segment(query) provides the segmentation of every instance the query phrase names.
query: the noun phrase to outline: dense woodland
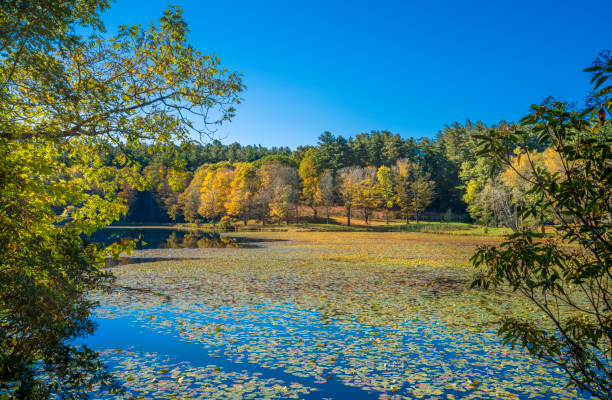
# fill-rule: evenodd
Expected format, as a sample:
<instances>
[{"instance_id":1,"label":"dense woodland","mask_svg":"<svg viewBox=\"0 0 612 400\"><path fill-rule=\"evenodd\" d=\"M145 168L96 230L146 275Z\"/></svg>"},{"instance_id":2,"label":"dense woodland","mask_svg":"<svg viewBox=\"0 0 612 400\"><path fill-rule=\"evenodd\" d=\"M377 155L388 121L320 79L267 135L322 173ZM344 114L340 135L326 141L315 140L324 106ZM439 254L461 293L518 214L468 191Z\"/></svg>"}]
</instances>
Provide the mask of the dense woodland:
<instances>
[{"instance_id":1,"label":"dense woodland","mask_svg":"<svg viewBox=\"0 0 612 400\"><path fill-rule=\"evenodd\" d=\"M386 131L363 133L348 139L326 132L320 135L317 146L301 146L293 151L287 147L243 146L237 143L226 145L217 140L204 144L197 143L162 152L145 145L132 150L113 146L106 157L106 164L113 167L126 153L139 164L141 175L149 181L148 188L139 191L124 186L119 194L129 204L129 210L122 222L206 222L259 220L262 224L269 223L299 221L300 215L329 222L330 209L337 210L341 206L348 224L352 213L367 222L374 213L388 217L418 220L421 216L451 220L474 221L488 225L503 225L517 230L521 223L517 210L526 205L524 195L528 189L502 171L495 170L486 160L477 156L476 136L509 131L514 126L503 121L494 127L479 123L455 123L445 127L433 140L406 138ZM543 147L537 161L554 168L555 153Z\"/></svg>"}]
</instances>

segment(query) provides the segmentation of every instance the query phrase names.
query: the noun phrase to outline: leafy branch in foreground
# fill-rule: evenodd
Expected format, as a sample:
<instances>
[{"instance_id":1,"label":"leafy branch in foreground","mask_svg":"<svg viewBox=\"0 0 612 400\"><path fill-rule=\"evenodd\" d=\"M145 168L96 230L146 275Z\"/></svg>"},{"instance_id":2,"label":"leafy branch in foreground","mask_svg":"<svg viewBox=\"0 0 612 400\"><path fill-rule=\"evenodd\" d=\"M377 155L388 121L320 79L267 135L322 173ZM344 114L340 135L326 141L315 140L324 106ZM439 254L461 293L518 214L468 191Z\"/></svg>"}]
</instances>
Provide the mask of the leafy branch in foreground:
<instances>
[{"instance_id":1,"label":"leafy branch in foreground","mask_svg":"<svg viewBox=\"0 0 612 400\"><path fill-rule=\"evenodd\" d=\"M74 339L94 333L95 325L90 313L95 305L86 295L90 290L101 289L113 279L102 269L105 256L119 253L124 246L117 245L104 249L87 242L83 237L121 217L128 210L125 202L118 194L120 188L143 188L149 183L139 174L140 166L124 155L117 157L110 166L103 159L110 148L138 148L144 144L164 147L175 142L186 143L192 134L213 134L216 125L231 118L243 86L240 76L222 69L216 56L201 54L186 42L187 28L179 9L170 7L157 25L122 27L115 37L105 38L99 13L110 5L106 0L26 1L5 1L0 8L0 230L0 399L88 398L92 390L104 389L114 391L119 389L93 351L74 344ZM85 39L74 32L86 32Z\"/></svg>"},{"instance_id":2,"label":"leafy branch in foreground","mask_svg":"<svg viewBox=\"0 0 612 400\"><path fill-rule=\"evenodd\" d=\"M524 320L510 316L503 319L499 332L507 344L519 344L532 354L562 368L570 378L570 385L586 391L600 399L612 399L612 230L612 123L608 118L612 111L612 87L608 80L612 75L612 57L605 51L587 71L593 73L593 92L585 110L575 111L566 103L551 101L532 107L532 113L521 120L521 125L531 130L515 129L479 137L481 153L497 165L510 167L530 188L527 193L535 199L534 205L519 210L521 217L540 223L540 231L525 229L513 234L500 246L480 248L472 259L473 264L483 269L472 286L488 287L506 284L532 301L541 312L542 319ZM561 168L553 172L535 163L533 159L534 147L545 145L557 153ZM546 235L544 222L552 216L555 222L555 233L552 239ZM525 163L527 168L516 168L517 162Z\"/></svg>"}]
</instances>

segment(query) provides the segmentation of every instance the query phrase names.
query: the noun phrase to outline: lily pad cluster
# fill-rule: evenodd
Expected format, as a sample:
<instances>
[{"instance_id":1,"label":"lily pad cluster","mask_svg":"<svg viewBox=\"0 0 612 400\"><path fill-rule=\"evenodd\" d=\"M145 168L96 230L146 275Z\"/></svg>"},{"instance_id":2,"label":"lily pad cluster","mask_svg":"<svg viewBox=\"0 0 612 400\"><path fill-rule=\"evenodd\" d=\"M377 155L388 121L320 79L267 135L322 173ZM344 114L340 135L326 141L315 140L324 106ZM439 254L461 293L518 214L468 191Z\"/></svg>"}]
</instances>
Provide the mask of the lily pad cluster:
<instances>
[{"instance_id":1,"label":"lily pad cluster","mask_svg":"<svg viewBox=\"0 0 612 400\"><path fill-rule=\"evenodd\" d=\"M473 272L467 261L476 246L492 240L488 238L401 233L345 233L286 232L249 235L285 241L269 241L262 248L191 249L145 250L137 257L175 258L177 250L194 260L173 260L121 266L114 269L119 289L111 293L93 294L100 303L98 314L100 325L108 318L127 318L137 325L167 336L170 340L195 343L209 356L223 361L222 366L200 365L193 360L185 364L160 350L159 354L103 352L128 388L133 391L146 390L155 371L167 364L190 385L174 385L182 399L187 393L194 398L232 398L236 393L227 390L236 384L262 396L304 398L350 398L351 390L358 389L371 398L390 399L419 398L435 399L510 398L567 399L586 397L565 389L566 379L560 371L531 358L523 352L503 346L495 334L498 317L510 312L538 318L533 309L519 297L506 291L486 292L468 288ZM145 396L162 396L157 391ZM139 348L135 337L134 349Z\"/></svg>"}]
</instances>

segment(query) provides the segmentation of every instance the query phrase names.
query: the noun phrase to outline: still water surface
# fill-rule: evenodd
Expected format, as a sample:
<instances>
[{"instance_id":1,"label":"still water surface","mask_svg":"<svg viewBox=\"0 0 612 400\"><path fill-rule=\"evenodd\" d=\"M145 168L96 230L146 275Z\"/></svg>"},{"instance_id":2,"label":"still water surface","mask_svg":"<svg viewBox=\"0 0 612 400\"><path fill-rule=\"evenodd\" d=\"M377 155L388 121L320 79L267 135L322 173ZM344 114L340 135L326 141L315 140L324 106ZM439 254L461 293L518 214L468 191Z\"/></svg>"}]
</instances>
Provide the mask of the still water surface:
<instances>
[{"instance_id":1,"label":"still water surface","mask_svg":"<svg viewBox=\"0 0 612 400\"><path fill-rule=\"evenodd\" d=\"M372 325L354 318L330 317L317 309L309 309L283 301L248 304L239 301L235 306L208 305L204 297L198 302L198 290L208 291L206 284L193 291L186 281L182 286L189 297L169 292L156 298L154 286L134 302L116 301L124 294L101 295L96 317L99 327L94 336L84 339L83 343L101 352L103 360L129 388L125 398L219 398L388 399L470 399L509 398L550 400L560 398L589 398L558 390L566 378L552 367L533 360L522 352L504 347L492 329L477 331L463 330L434 319L404 319L398 315L398 323L391 326ZM266 248L239 248L253 245L248 239L166 230L110 229L93 238L101 242L142 235L146 243L140 249L213 248L217 251L254 252L251 257L261 257ZM153 259L143 257L144 262L156 261L159 274L167 274L165 265L175 268L182 266L177 258ZM181 275L163 278L175 280L181 285ZM274 254L293 257L288 250Z\"/></svg>"},{"instance_id":2,"label":"still water surface","mask_svg":"<svg viewBox=\"0 0 612 400\"><path fill-rule=\"evenodd\" d=\"M234 237L212 232L208 232L184 230L159 228L135 229L136 228L111 227L100 230L91 235L88 240L104 245L108 245L123 240L132 240L136 241L136 250L151 249L184 248L225 248L248 247L252 241L241 237Z\"/></svg>"}]
</instances>

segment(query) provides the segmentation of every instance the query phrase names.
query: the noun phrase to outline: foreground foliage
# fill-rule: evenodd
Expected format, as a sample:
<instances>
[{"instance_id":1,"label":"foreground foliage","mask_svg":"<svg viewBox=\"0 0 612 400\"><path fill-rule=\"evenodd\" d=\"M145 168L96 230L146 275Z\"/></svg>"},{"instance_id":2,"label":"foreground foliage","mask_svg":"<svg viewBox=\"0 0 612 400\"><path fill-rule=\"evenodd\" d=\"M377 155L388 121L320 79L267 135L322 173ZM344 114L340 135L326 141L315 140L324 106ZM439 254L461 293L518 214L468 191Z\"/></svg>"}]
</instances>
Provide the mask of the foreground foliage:
<instances>
[{"instance_id":1,"label":"foreground foliage","mask_svg":"<svg viewBox=\"0 0 612 400\"><path fill-rule=\"evenodd\" d=\"M522 130L510 130L506 133L481 137L483 152L499 165L505 164L511 168L515 177L527 187L526 193L531 199L531 204L517 211L522 217L542 223L551 217L562 240L546 238L544 226L539 233L525 227L499 246L480 249L473 258L474 264L483 267L485 272L474 283L484 287L508 284L533 302L554 327L515 316L505 317L500 332L508 343L518 343L531 353L562 368L571 377L571 384L601 399L611 399L612 393L612 127L609 117L612 112L612 88L608 80L612 74L612 57L604 52L589 71L593 72L593 93L584 112L573 111L568 104L552 101L532 108L532 113L520 121L537 135L537 144L530 143L528 134ZM557 169L545 168L534 161L534 146L548 144L557 155Z\"/></svg>"},{"instance_id":2,"label":"foreground foliage","mask_svg":"<svg viewBox=\"0 0 612 400\"><path fill-rule=\"evenodd\" d=\"M103 250L83 240L82 236L110 223L126 213L126 204L118 194L119 190L144 189L147 183L138 173L140 167L124 156L118 156L110 166L103 162L110 145L135 149L145 141L158 147L188 138L188 134L209 132L209 125L229 119L242 86L240 77L222 70L216 57L199 53L186 42L187 30L179 9L170 8L157 25L122 27L115 37L105 37L99 15L110 3L102 0L41 1L4 1L0 11L0 195L0 397L25 399L66 398L83 398L93 385L113 390L117 388L92 350L72 344L74 339L93 332L95 324L91 319L92 302L84 296L86 292L109 282L110 275L100 270L104 256L118 252L121 246Z\"/></svg>"}]
</instances>

